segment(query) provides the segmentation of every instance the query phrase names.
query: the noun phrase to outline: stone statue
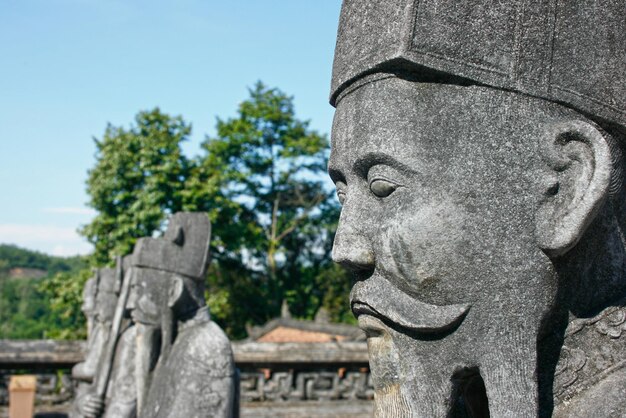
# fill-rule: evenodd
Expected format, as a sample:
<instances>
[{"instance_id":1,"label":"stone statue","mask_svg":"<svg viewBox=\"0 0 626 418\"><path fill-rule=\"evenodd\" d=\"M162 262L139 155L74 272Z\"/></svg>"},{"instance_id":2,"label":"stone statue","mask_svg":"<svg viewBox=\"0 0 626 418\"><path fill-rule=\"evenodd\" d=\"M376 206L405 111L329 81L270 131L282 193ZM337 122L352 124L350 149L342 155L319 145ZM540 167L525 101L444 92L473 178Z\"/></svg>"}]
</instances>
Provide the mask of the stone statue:
<instances>
[{"instance_id":1,"label":"stone statue","mask_svg":"<svg viewBox=\"0 0 626 418\"><path fill-rule=\"evenodd\" d=\"M113 317L118 303L118 299L121 289L121 279L130 266L130 255L119 260L116 269L104 268L96 270L96 275L86 283L84 290L84 308L90 306L89 292L93 286L97 286L95 309L98 313L95 317L93 330L88 336L88 349L85 361L75 366L72 375L79 383L71 416L77 417L135 418L136 411L137 392L135 382L135 326L128 318L124 319L119 336L111 335ZM112 338L118 338L111 373L107 387L106 396L101 397L96 394L96 384L95 379L99 369L106 360L104 354L107 342Z\"/></svg>"},{"instance_id":2,"label":"stone statue","mask_svg":"<svg viewBox=\"0 0 626 418\"><path fill-rule=\"evenodd\" d=\"M76 389L75 401L72 410L72 416L79 417L92 413L92 407L88 395L102 355L106 342L109 338L111 324L117 301L117 286L115 270L110 268L94 269L94 276L87 281L83 290L83 302L82 309L86 316L88 333L86 357L84 361L75 365L72 371L72 378L79 383Z\"/></svg>"},{"instance_id":3,"label":"stone statue","mask_svg":"<svg viewBox=\"0 0 626 418\"><path fill-rule=\"evenodd\" d=\"M89 278L86 282L83 288L83 302L81 306L81 310L85 316L87 324L87 340L89 341L93 334L93 327L95 322L97 286L98 274L96 270L94 270L94 277Z\"/></svg>"},{"instance_id":4,"label":"stone statue","mask_svg":"<svg viewBox=\"0 0 626 418\"><path fill-rule=\"evenodd\" d=\"M336 108L329 168L342 208L332 258L353 271L356 281L350 296L351 307L368 339L377 417L626 417L626 209L623 154L626 141L626 9L622 0L556 2L548 0L495 2L484 0L344 0L333 67L331 102Z\"/></svg>"},{"instance_id":5,"label":"stone statue","mask_svg":"<svg viewBox=\"0 0 626 418\"><path fill-rule=\"evenodd\" d=\"M106 418L135 418L137 414L137 386L135 378L136 336L136 325L130 318L130 311L127 305L124 311L124 317L115 349L111 373L103 406L104 412L102 416ZM132 256L128 255L118 260L117 271L117 278L121 278L130 271L131 260ZM121 292L122 280L117 280L117 294Z\"/></svg>"},{"instance_id":6,"label":"stone statue","mask_svg":"<svg viewBox=\"0 0 626 418\"><path fill-rule=\"evenodd\" d=\"M137 388L135 371L136 343L136 328L134 322L125 322L123 330L119 338L115 353L112 371L105 401L103 405L104 412L102 416L106 418L133 418L137 416Z\"/></svg>"},{"instance_id":7,"label":"stone statue","mask_svg":"<svg viewBox=\"0 0 626 418\"><path fill-rule=\"evenodd\" d=\"M90 386L94 376L97 363L94 358L90 358L89 355L94 349L94 326L96 323L96 300L99 275L98 270L94 270L94 276L88 279L83 288L83 301L81 309L86 318L87 328L87 344L86 357L84 361L77 364L73 367L71 372L74 383L74 402L70 410L70 415L75 418L79 418L84 398Z\"/></svg>"},{"instance_id":8,"label":"stone statue","mask_svg":"<svg viewBox=\"0 0 626 418\"><path fill-rule=\"evenodd\" d=\"M162 238L142 238L136 244L132 259L133 279L129 303L132 317L137 324L137 351L136 370L138 389L138 408L140 417L230 417L235 415L236 373L230 344L225 334L211 319L204 298L204 283L209 257L210 223L205 213L177 213L170 218L167 230Z\"/></svg>"}]
</instances>

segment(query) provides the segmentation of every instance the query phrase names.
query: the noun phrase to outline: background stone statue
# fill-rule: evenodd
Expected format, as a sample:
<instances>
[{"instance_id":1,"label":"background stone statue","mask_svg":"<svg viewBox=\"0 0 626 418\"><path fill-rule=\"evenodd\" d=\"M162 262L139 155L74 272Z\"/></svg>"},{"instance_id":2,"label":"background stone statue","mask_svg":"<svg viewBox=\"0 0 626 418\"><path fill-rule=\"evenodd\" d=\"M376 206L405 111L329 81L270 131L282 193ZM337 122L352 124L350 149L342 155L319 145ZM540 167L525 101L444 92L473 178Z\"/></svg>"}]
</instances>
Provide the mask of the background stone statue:
<instances>
[{"instance_id":1,"label":"background stone statue","mask_svg":"<svg viewBox=\"0 0 626 418\"><path fill-rule=\"evenodd\" d=\"M99 271L94 269L94 276L88 279L85 284L83 290L83 301L81 309L85 316L87 325L87 354L91 351L95 335L93 331L96 320L96 301ZM93 370L91 373L85 369L87 366L86 360L75 365L72 371L72 375L75 380L83 381L86 380L90 381L93 377Z\"/></svg>"},{"instance_id":2,"label":"background stone statue","mask_svg":"<svg viewBox=\"0 0 626 418\"><path fill-rule=\"evenodd\" d=\"M626 10L622 1L510 2L434 0L343 1L333 73L331 103L336 107L329 172L343 206L332 257L355 273L356 282L351 293L351 306L368 338L377 417L610 417L626 415L626 242L623 232L626 223L623 149L626 136Z\"/></svg>"},{"instance_id":3,"label":"background stone statue","mask_svg":"<svg viewBox=\"0 0 626 418\"><path fill-rule=\"evenodd\" d=\"M89 278L86 282L83 288L83 302L81 308L81 310L85 316L87 324L87 340L89 341L93 334L92 332L95 319L95 310L97 290L97 271L94 270L94 277Z\"/></svg>"},{"instance_id":4,"label":"background stone statue","mask_svg":"<svg viewBox=\"0 0 626 418\"><path fill-rule=\"evenodd\" d=\"M88 334L88 349L85 361L75 366L71 375L80 382L77 388L72 414L75 417L99 417L132 418L136 416L137 391L135 381L135 328L126 310L119 335L112 335L112 323L120 294L122 278L130 266L130 256L118 259L116 269L104 268L96 270L95 276L86 283L84 291L84 306L89 307L92 287L96 286L94 310L95 314L93 330ZM96 392L96 378L106 360L105 355L107 342L112 338L117 339L110 376L108 380L106 395L101 398Z\"/></svg>"},{"instance_id":5,"label":"background stone statue","mask_svg":"<svg viewBox=\"0 0 626 418\"><path fill-rule=\"evenodd\" d=\"M88 395L102 355L103 350L110 335L111 322L116 306L118 293L118 285L115 270L110 268L102 268L94 270L94 276L85 283L83 294L83 310L86 316L88 327L87 350L84 362L76 364L72 370L72 377L78 382L74 404L72 410L72 416L79 417L93 412Z\"/></svg>"},{"instance_id":6,"label":"background stone statue","mask_svg":"<svg viewBox=\"0 0 626 418\"><path fill-rule=\"evenodd\" d=\"M127 305L124 311L124 317L115 349L111 373L107 387L105 402L103 406L104 412L102 416L106 418L133 418L137 416L137 391L135 359L136 355L136 329L135 324L130 317L130 311ZM122 278L130 272L132 256L128 255L118 260L117 271L117 277ZM117 293L121 292L122 280L117 280Z\"/></svg>"},{"instance_id":7,"label":"background stone statue","mask_svg":"<svg viewBox=\"0 0 626 418\"><path fill-rule=\"evenodd\" d=\"M132 310L131 314L137 323L137 378L139 394L139 417L193 417L197 416L230 417L235 415L236 372L229 341L221 329L211 320L204 298L204 282L209 256L210 224L205 213L177 213L170 218L167 230L162 238L143 238L137 242L133 255L133 280L129 306Z\"/></svg>"}]
</instances>

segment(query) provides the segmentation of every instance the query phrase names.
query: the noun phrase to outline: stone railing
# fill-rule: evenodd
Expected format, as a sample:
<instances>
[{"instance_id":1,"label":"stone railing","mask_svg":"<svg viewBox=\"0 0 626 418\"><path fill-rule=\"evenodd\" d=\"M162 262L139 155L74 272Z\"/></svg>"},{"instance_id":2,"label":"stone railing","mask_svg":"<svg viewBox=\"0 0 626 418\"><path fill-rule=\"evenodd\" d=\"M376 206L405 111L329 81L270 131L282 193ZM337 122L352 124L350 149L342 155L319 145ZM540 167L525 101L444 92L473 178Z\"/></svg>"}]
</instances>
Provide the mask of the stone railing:
<instances>
[{"instance_id":1,"label":"stone railing","mask_svg":"<svg viewBox=\"0 0 626 418\"><path fill-rule=\"evenodd\" d=\"M362 342L332 343L233 343L235 360L241 372L241 400L245 402L271 401L340 400L364 400L373 398L373 390L370 380L366 344Z\"/></svg>"},{"instance_id":2,"label":"stone railing","mask_svg":"<svg viewBox=\"0 0 626 418\"><path fill-rule=\"evenodd\" d=\"M232 344L236 364L241 373L240 396L242 404L242 416L299 416L297 410L301 416L332 416L340 410L347 411L340 416L357 416L370 413L373 390L370 379L366 342L302 343L264 343L242 342ZM37 403L43 405L57 406L71 403L73 395L73 384L69 372L72 366L82 360L84 343L78 341L26 340L0 340L0 406L8 402L8 379L11 374L27 372L38 376ZM328 409L328 415L323 414Z\"/></svg>"}]
</instances>

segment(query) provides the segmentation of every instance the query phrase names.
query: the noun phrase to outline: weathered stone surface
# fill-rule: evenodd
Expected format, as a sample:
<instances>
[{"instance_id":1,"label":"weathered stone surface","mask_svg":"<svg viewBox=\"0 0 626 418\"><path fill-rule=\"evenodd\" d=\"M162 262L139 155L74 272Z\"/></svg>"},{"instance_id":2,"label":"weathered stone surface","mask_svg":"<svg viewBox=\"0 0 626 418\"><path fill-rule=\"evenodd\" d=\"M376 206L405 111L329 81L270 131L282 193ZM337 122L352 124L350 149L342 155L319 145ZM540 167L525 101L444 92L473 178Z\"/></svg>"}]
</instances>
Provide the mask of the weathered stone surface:
<instances>
[{"instance_id":1,"label":"weathered stone surface","mask_svg":"<svg viewBox=\"0 0 626 418\"><path fill-rule=\"evenodd\" d=\"M241 372L241 390L240 397L243 402L272 402L323 401L350 400L372 400L374 393L370 372L366 370L334 370L330 369L323 371L307 369L297 371L293 369L282 371L274 371L268 376L265 371L247 372ZM294 364L296 368L302 364Z\"/></svg>"},{"instance_id":2,"label":"weathered stone surface","mask_svg":"<svg viewBox=\"0 0 626 418\"><path fill-rule=\"evenodd\" d=\"M166 233L160 238L142 238L137 242L132 259L132 289L128 304L132 316L137 325L137 352L136 361L137 373L138 415L145 417L211 416L216 417L230 417L238 413L238 405L235 401L237 376L230 344L225 334L211 319L204 297L204 277L209 259L210 224L205 213L177 213L170 218Z\"/></svg>"},{"instance_id":3,"label":"weathered stone surface","mask_svg":"<svg viewBox=\"0 0 626 418\"><path fill-rule=\"evenodd\" d=\"M366 344L362 342L304 343L263 343L246 342L242 343L233 343L234 358L238 365L262 364L266 367L270 365L309 362L315 364L360 363L367 364L368 358Z\"/></svg>"},{"instance_id":4,"label":"weathered stone surface","mask_svg":"<svg viewBox=\"0 0 626 418\"><path fill-rule=\"evenodd\" d=\"M102 352L109 337L112 319L117 301L115 271L109 268L94 269L94 276L86 282L83 291L83 302L82 309L87 321L87 353L84 361L76 365L72 371L73 378L86 383L91 383L96 373Z\"/></svg>"},{"instance_id":5,"label":"weathered stone surface","mask_svg":"<svg viewBox=\"0 0 626 418\"><path fill-rule=\"evenodd\" d=\"M314 401L312 402L285 402L245 403L241 404L241 417L250 418L360 418L371 417L373 412L373 406L371 401L338 401L324 402ZM66 409L61 405L36 405L35 408L36 413L35 418L67 418ZM8 408L0 406L0 418L9 418L8 413Z\"/></svg>"},{"instance_id":6,"label":"weathered stone surface","mask_svg":"<svg viewBox=\"0 0 626 418\"><path fill-rule=\"evenodd\" d=\"M132 324L128 324L119 337L113 362L112 372L110 378L105 399L105 405L103 417L108 418L136 417L137 392L135 359L136 353L136 327Z\"/></svg>"},{"instance_id":7,"label":"weathered stone surface","mask_svg":"<svg viewBox=\"0 0 626 418\"><path fill-rule=\"evenodd\" d=\"M626 248L622 231L626 224L623 151L626 98L626 11L622 1L536 2L531 6L519 1L495 4L482 1L413 0L366 1L344 0L339 31L330 99L336 106L329 171L343 206L332 257L354 272L357 281L351 292L352 308L367 336L375 395L375 414L380 417L480 417L617 416L626 413L623 395L625 357L622 298L626 295ZM599 405L599 391L607 391L604 405ZM601 333L587 329L598 322ZM572 411L576 402L586 409Z\"/></svg>"},{"instance_id":8,"label":"weathered stone surface","mask_svg":"<svg viewBox=\"0 0 626 418\"><path fill-rule=\"evenodd\" d=\"M235 361L239 368L265 367L272 367L278 365L301 364L322 365L351 364L360 364L366 367L368 360L367 346L365 342L339 342L310 344L306 343L271 343L235 342L231 344ZM86 341L34 340L0 340L0 369L23 369L40 370L68 368L84 360Z\"/></svg>"},{"instance_id":9,"label":"weathered stone surface","mask_svg":"<svg viewBox=\"0 0 626 418\"><path fill-rule=\"evenodd\" d=\"M123 260L118 258L116 268L103 268L94 270L94 277L87 281L83 293L84 297L83 310L86 316L88 325L88 335L85 359L73 367L72 374L75 383L74 400L69 415L74 418L98 416L103 408L105 417L134 417L135 407L133 403L136 399L133 378L127 375L134 370L123 363L129 357L134 357L134 339L132 331L134 327L127 320L124 327L127 331L127 338L121 338L115 334L116 309L121 311L116 315L120 321L124 306L119 300L123 270ZM107 384L108 391L103 387L100 395L97 388L102 384ZM109 348L111 341L116 341L116 347Z\"/></svg>"},{"instance_id":10,"label":"weathered stone surface","mask_svg":"<svg viewBox=\"0 0 626 418\"><path fill-rule=\"evenodd\" d=\"M75 402L70 415L74 417L96 418L101 416L114 418L196 416L230 417L238 413L235 402L237 374L229 341L221 329L211 319L204 298L204 280L209 257L210 223L205 213L177 213L170 218L165 234L159 238L143 238L138 241L131 256L116 258L116 269L99 269L85 288L85 314L92 315L86 360L74 367L73 377L84 382L77 385ZM94 284L96 288L95 296L91 297Z\"/></svg>"},{"instance_id":11,"label":"weathered stone surface","mask_svg":"<svg viewBox=\"0 0 626 418\"><path fill-rule=\"evenodd\" d=\"M173 214L170 219L170 223L163 237L159 238L143 238L138 240L133 253L132 266L145 267L174 273L194 278L203 278L209 261L210 223L208 217L198 213L181 213Z\"/></svg>"},{"instance_id":12,"label":"weathered stone surface","mask_svg":"<svg viewBox=\"0 0 626 418\"><path fill-rule=\"evenodd\" d=\"M363 401L347 402L336 401L324 403L316 402L317 404L314 408L310 402L292 403L279 402L275 403L264 403L260 404L252 403L246 403L242 404L241 418L358 418L371 417L373 412L372 403Z\"/></svg>"},{"instance_id":13,"label":"weathered stone surface","mask_svg":"<svg viewBox=\"0 0 626 418\"><path fill-rule=\"evenodd\" d=\"M54 368L66 368L71 367L84 360L85 352L87 345L85 341L30 340L12 340L2 339L0 342L0 369L30 369L34 370Z\"/></svg>"},{"instance_id":14,"label":"weathered stone surface","mask_svg":"<svg viewBox=\"0 0 626 418\"><path fill-rule=\"evenodd\" d=\"M623 82L626 76L626 25L623 0L556 2L552 0L494 2L486 0L459 1L451 0L349 0L343 2L332 79L331 101L334 105L346 89L354 87L356 80L373 71L387 72L398 71L423 81L434 80L452 81L458 84L484 84L568 104L582 111L622 125L626 124L626 87Z\"/></svg>"}]
</instances>

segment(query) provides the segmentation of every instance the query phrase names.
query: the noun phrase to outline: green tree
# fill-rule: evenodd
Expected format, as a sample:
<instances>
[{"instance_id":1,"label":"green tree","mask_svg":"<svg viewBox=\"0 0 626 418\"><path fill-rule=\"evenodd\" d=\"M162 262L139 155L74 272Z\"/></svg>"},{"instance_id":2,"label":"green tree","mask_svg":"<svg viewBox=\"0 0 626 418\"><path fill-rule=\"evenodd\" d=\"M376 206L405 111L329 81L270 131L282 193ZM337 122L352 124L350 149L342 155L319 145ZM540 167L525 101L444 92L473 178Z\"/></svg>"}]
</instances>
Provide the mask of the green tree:
<instances>
[{"instance_id":1,"label":"green tree","mask_svg":"<svg viewBox=\"0 0 626 418\"><path fill-rule=\"evenodd\" d=\"M46 329L55 327L56 324L50 320L49 308L43 295L38 290L38 286L39 280L33 279L13 279L6 277L0 279L0 338L43 338Z\"/></svg>"},{"instance_id":2,"label":"green tree","mask_svg":"<svg viewBox=\"0 0 626 418\"><path fill-rule=\"evenodd\" d=\"M320 276L331 267L329 254L338 213L338 205L325 181L328 146L327 137L309 128L309 122L296 118L292 97L276 89L269 88L259 82L250 91L249 99L240 104L236 117L217 121L217 134L203 142L204 155L197 159L194 170L187 183L185 205L187 209L208 211L213 221L213 256L216 262L210 271L209 300L215 303L214 314L233 335L241 335L246 321L260 323L278 314L282 300L287 299L296 316L311 317L324 300L324 287L320 285Z\"/></svg>"},{"instance_id":3,"label":"green tree","mask_svg":"<svg viewBox=\"0 0 626 418\"><path fill-rule=\"evenodd\" d=\"M97 211L96 217L79 231L96 247L90 263L99 266L112 263L116 255L125 255L131 252L137 238L151 235L162 228L167 216L182 209L182 191L191 166L179 147L191 134L191 126L180 117L172 117L156 109L140 112L135 116L135 123L128 128L107 126L102 139L96 139L96 166L88 172L87 191L90 197L89 205ZM92 272L87 268L70 270L61 266L54 270L57 274L42 282L39 289L50 301L50 321L55 325L48 328L46 335L51 338L75 338L84 336L84 317L80 309L82 302L82 287ZM30 260L31 264L41 263L40 258Z\"/></svg>"},{"instance_id":4,"label":"green tree","mask_svg":"<svg viewBox=\"0 0 626 418\"><path fill-rule=\"evenodd\" d=\"M82 293L84 284L92 275L91 269L81 269L83 270L72 272L63 272L57 273L49 279L42 281L37 289L44 294L49 305L51 322L53 326L46 330L44 334L45 338L61 339L79 339L86 338L86 331L85 327L86 321L83 313L81 309L82 303Z\"/></svg>"},{"instance_id":5,"label":"green tree","mask_svg":"<svg viewBox=\"0 0 626 418\"><path fill-rule=\"evenodd\" d=\"M350 319L347 298L349 283L344 272L331 263L330 254L339 208L327 181L325 172L328 152L328 138L309 128L309 123L296 117L292 98L279 90L266 87L260 81L250 91L250 97L239 106L236 117L218 120L216 134L202 143L202 154L190 160L183 155L180 145L189 137L192 128L180 117L170 117L158 109L139 113L129 128L107 126L103 138L97 140L96 166L88 172L87 191L90 197L89 205L97 210L97 216L80 231L96 247L91 262L97 266L111 263L115 256L128 254L139 237L152 235L161 230L167 216L179 210L207 212L212 220L212 263L209 269L207 297L214 317L233 338L245 336L245 324L261 324L279 313L282 300L287 300L295 316L311 318L320 306L326 307L334 320ZM57 274L40 289L52 302L52 312L56 322L71 321L81 324L80 289L90 272L85 271Z\"/></svg>"},{"instance_id":6,"label":"green tree","mask_svg":"<svg viewBox=\"0 0 626 418\"><path fill-rule=\"evenodd\" d=\"M89 273L85 257L55 257L9 245L0 245L0 338L25 338L29 339L44 338L84 338L84 318L80 309L82 301L82 286ZM10 272L11 268L29 268L42 270L47 273L44 278L11 278Z\"/></svg>"},{"instance_id":7,"label":"green tree","mask_svg":"<svg viewBox=\"0 0 626 418\"><path fill-rule=\"evenodd\" d=\"M95 246L94 259L97 265L109 264L116 255L124 255L131 251L137 238L151 235L162 228L164 221L168 215L182 209L182 190L189 171L189 163L179 145L191 135L191 126L180 117L170 117L157 108L151 111L141 112L135 117L135 123L128 129L108 125L102 139L95 139L97 149L95 167L88 172L87 189L90 199L88 204L97 211L96 217L79 231Z\"/></svg>"}]
</instances>

